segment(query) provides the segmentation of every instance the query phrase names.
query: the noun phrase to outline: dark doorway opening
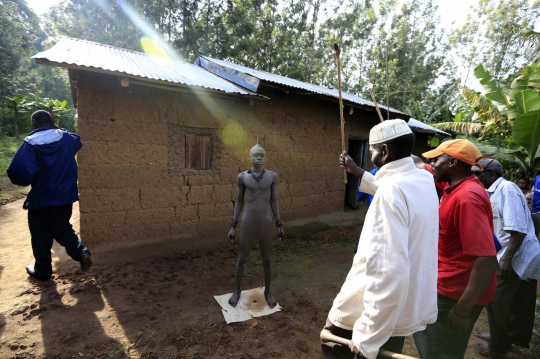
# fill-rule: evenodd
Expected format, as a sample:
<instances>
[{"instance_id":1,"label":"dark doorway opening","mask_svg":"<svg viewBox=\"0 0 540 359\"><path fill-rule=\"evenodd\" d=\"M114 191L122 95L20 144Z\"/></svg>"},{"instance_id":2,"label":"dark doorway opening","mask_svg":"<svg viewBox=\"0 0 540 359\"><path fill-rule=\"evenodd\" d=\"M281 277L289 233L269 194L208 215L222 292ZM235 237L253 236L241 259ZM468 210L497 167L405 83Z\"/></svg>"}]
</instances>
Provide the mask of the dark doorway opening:
<instances>
[{"instance_id":1,"label":"dark doorway opening","mask_svg":"<svg viewBox=\"0 0 540 359\"><path fill-rule=\"evenodd\" d=\"M367 157L368 149L368 142L364 140L348 140L348 153L355 162L359 166L364 169L366 168ZM357 177L348 173L347 176L348 179L345 194L345 209L358 209L357 198L360 179Z\"/></svg>"}]
</instances>

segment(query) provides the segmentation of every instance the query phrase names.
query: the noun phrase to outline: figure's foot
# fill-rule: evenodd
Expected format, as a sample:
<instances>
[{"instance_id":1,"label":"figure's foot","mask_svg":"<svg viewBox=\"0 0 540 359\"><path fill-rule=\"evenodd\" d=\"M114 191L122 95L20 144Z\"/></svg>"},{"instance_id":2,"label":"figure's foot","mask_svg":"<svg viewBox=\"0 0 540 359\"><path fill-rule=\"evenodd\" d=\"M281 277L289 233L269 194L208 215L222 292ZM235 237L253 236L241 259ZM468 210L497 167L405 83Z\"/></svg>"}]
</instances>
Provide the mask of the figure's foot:
<instances>
[{"instance_id":1,"label":"figure's foot","mask_svg":"<svg viewBox=\"0 0 540 359\"><path fill-rule=\"evenodd\" d=\"M265 298L270 308L274 308L277 304L277 302L273 296L272 296L270 292L264 292Z\"/></svg>"},{"instance_id":2,"label":"figure's foot","mask_svg":"<svg viewBox=\"0 0 540 359\"><path fill-rule=\"evenodd\" d=\"M490 334L486 332L478 331L477 331L473 334L477 337L483 340L488 341L490 340Z\"/></svg>"},{"instance_id":3,"label":"figure's foot","mask_svg":"<svg viewBox=\"0 0 540 359\"><path fill-rule=\"evenodd\" d=\"M92 265L91 254L87 252L83 252L82 257L80 263L81 267L81 271L83 271L83 272L89 269Z\"/></svg>"},{"instance_id":4,"label":"figure's foot","mask_svg":"<svg viewBox=\"0 0 540 359\"><path fill-rule=\"evenodd\" d=\"M512 358L509 354L508 352L500 353L495 352L491 352L488 343L473 343L473 345L480 353L483 356L494 359L508 359Z\"/></svg>"},{"instance_id":5,"label":"figure's foot","mask_svg":"<svg viewBox=\"0 0 540 359\"><path fill-rule=\"evenodd\" d=\"M34 265L29 265L26 267L26 271L30 276L40 280L49 280L51 277L51 275L46 275L39 273L41 272L36 271Z\"/></svg>"},{"instance_id":6,"label":"figure's foot","mask_svg":"<svg viewBox=\"0 0 540 359\"><path fill-rule=\"evenodd\" d=\"M242 291L238 290L233 293L233 294L230 298L228 302L232 307L236 307L240 298L241 292Z\"/></svg>"}]
</instances>

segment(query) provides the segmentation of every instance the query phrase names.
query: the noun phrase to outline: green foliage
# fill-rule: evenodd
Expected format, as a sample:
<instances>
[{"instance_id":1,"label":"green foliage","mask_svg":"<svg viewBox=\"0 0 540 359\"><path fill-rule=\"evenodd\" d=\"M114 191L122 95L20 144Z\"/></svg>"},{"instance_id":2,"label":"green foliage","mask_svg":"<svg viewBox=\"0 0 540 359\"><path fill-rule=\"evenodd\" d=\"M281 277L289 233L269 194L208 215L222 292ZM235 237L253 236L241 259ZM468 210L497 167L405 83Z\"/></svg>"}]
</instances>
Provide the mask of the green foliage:
<instances>
[{"instance_id":1,"label":"green foliage","mask_svg":"<svg viewBox=\"0 0 540 359\"><path fill-rule=\"evenodd\" d=\"M478 124L482 124L480 139L495 142L495 146L480 143L482 153L492 155L518 167L531 178L540 167L540 94L538 80L540 76L540 69L537 62L520 70L519 75L508 86L498 80L480 64L475 70L475 74L486 92L485 96L464 88L464 96L474 113L472 117L463 122L454 122L458 125L474 126ZM469 131L468 135L474 133Z\"/></svg>"},{"instance_id":2,"label":"green foliage","mask_svg":"<svg viewBox=\"0 0 540 359\"><path fill-rule=\"evenodd\" d=\"M75 133L76 129L75 112L71 109L67 107L67 100L62 101L53 99L43 98L33 95L17 95L13 97L4 96L3 100L5 104L5 110L4 117L7 121L3 123L2 132L10 136L19 137L21 133L27 133L32 130L31 126L30 117L31 113L38 110L45 110L51 113L57 125Z\"/></svg>"},{"instance_id":3,"label":"green foliage","mask_svg":"<svg viewBox=\"0 0 540 359\"><path fill-rule=\"evenodd\" d=\"M540 17L540 0L480 0L468 16L466 22L461 29L454 31L450 34L450 41L455 53L459 55L460 60L465 67L472 68L481 62L488 68L492 69L496 78L507 78L531 61L524 54L524 45L516 40L516 33L523 29L531 29Z\"/></svg>"},{"instance_id":4,"label":"green foliage","mask_svg":"<svg viewBox=\"0 0 540 359\"><path fill-rule=\"evenodd\" d=\"M21 140L17 139L13 137L9 137L0 135L0 177L7 177L6 171L11 161L17 150L21 144Z\"/></svg>"}]
</instances>

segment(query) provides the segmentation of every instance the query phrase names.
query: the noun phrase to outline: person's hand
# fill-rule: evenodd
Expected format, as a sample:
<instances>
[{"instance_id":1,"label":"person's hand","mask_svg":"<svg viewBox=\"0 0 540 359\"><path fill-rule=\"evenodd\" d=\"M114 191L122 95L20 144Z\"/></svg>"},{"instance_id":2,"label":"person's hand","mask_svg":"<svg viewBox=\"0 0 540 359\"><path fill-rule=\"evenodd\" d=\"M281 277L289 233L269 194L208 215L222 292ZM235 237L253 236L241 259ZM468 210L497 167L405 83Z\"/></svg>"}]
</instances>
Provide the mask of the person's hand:
<instances>
[{"instance_id":1,"label":"person's hand","mask_svg":"<svg viewBox=\"0 0 540 359\"><path fill-rule=\"evenodd\" d=\"M453 307L448 314L445 327L446 331L454 331L458 333L465 333L471 322L471 314L469 310L469 313L456 312L456 307Z\"/></svg>"},{"instance_id":2,"label":"person's hand","mask_svg":"<svg viewBox=\"0 0 540 359\"><path fill-rule=\"evenodd\" d=\"M502 257L500 261L499 262L500 272L498 276L498 279L505 280L510 279L513 272L512 264L512 260Z\"/></svg>"},{"instance_id":3,"label":"person's hand","mask_svg":"<svg viewBox=\"0 0 540 359\"><path fill-rule=\"evenodd\" d=\"M228 234L228 238L232 244L233 243L234 243L235 238L236 236L235 232L236 232L235 228L232 228L232 226Z\"/></svg>"},{"instance_id":4,"label":"person's hand","mask_svg":"<svg viewBox=\"0 0 540 359\"><path fill-rule=\"evenodd\" d=\"M352 158L345 152L344 152L340 155L339 159L340 167L345 168L347 172L352 173L354 168L357 167L357 166Z\"/></svg>"},{"instance_id":5,"label":"person's hand","mask_svg":"<svg viewBox=\"0 0 540 359\"><path fill-rule=\"evenodd\" d=\"M283 240L284 236L283 226L282 228L282 226L278 226L277 228L278 232L278 239Z\"/></svg>"},{"instance_id":6,"label":"person's hand","mask_svg":"<svg viewBox=\"0 0 540 359\"><path fill-rule=\"evenodd\" d=\"M354 345L352 341L352 339L349 343L349 347L351 351L351 352L356 354L355 358L360 359L365 359L365 358L360 352Z\"/></svg>"}]
</instances>

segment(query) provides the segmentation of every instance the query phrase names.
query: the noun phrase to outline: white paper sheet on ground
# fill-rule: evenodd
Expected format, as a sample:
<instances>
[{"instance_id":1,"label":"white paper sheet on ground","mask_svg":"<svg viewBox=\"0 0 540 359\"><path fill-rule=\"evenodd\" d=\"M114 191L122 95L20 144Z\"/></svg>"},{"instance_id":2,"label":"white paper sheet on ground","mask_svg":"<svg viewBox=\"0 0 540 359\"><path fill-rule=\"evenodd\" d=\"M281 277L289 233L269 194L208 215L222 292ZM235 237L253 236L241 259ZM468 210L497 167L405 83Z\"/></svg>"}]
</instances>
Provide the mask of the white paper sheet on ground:
<instances>
[{"instance_id":1,"label":"white paper sheet on ground","mask_svg":"<svg viewBox=\"0 0 540 359\"><path fill-rule=\"evenodd\" d=\"M232 295L232 293L222 295L214 297L222 309L223 314L227 324L244 321L257 317L269 315L279 311L283 308L278 304L273 308L269 307L264 296L264 287L260 287L243 291L242 290L239 302L236 307L233 307L227 302Z\"/></svg>"}]
</instances>

